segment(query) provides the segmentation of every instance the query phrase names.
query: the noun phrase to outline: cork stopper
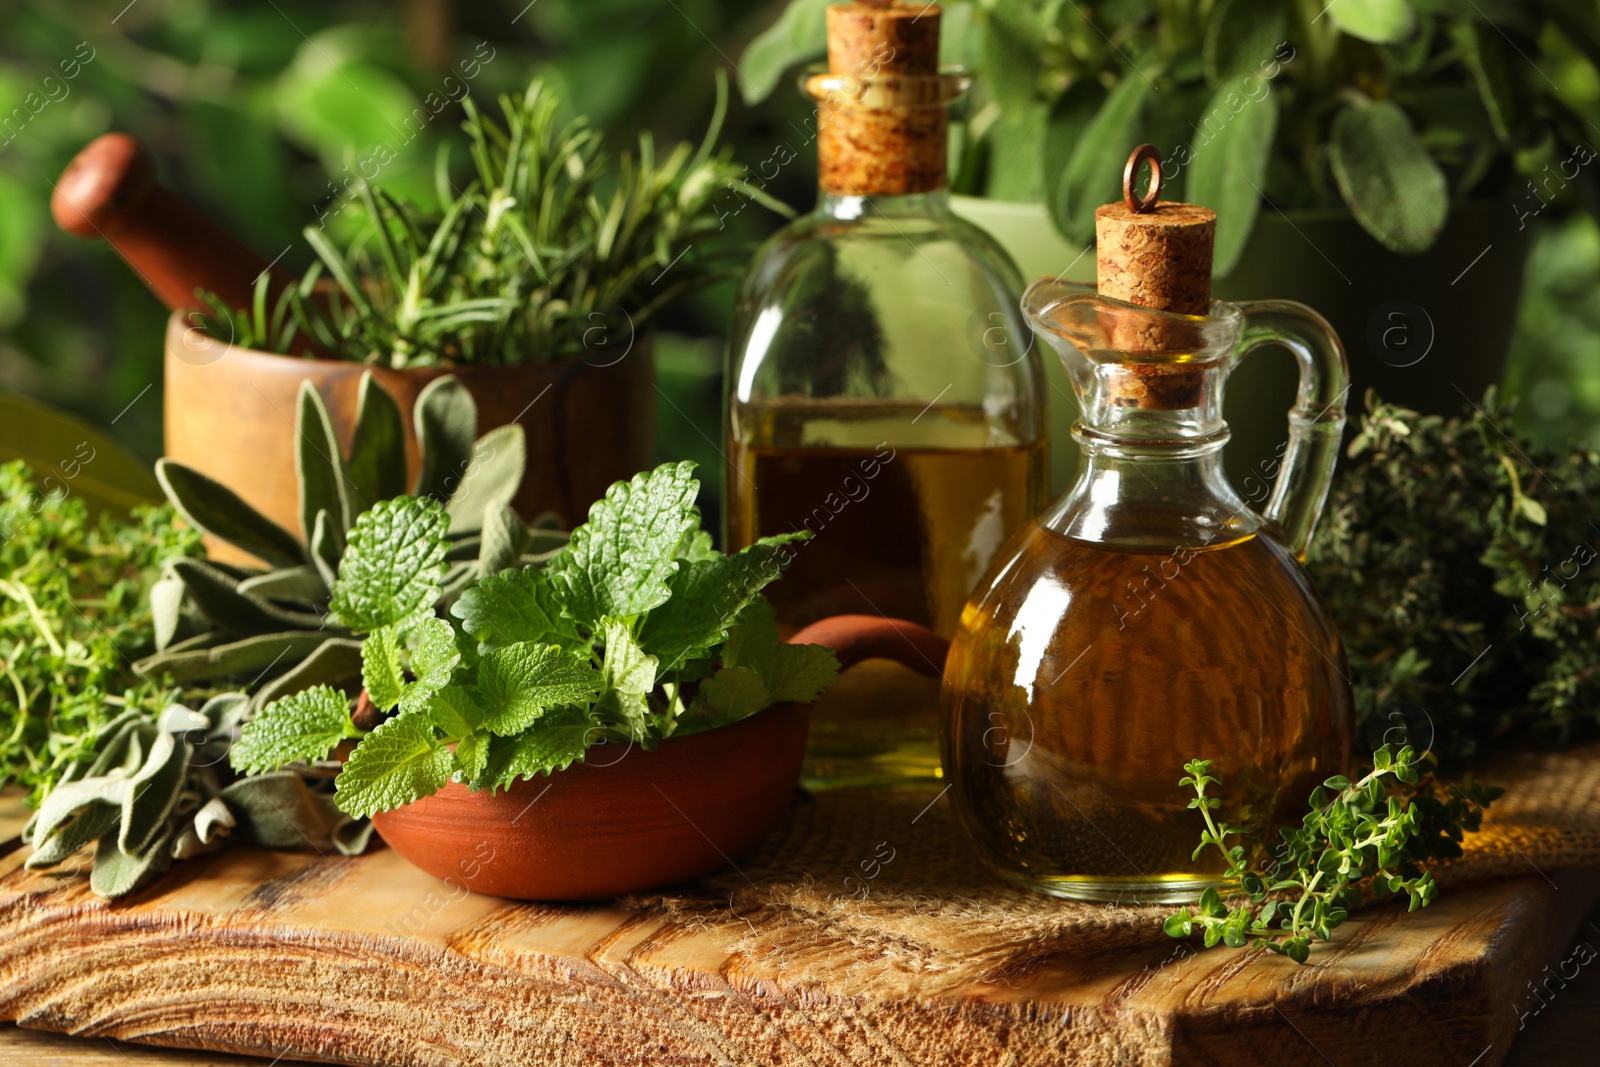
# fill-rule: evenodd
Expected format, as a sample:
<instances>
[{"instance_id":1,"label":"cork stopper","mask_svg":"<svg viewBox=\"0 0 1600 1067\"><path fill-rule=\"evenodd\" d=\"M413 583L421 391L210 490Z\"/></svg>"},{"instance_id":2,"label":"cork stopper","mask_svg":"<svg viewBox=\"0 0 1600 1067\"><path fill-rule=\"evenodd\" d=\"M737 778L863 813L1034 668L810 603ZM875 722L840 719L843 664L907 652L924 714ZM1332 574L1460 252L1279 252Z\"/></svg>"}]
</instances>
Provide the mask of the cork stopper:
<instances>
[{"instance_id":1,"label":"cork stopper","mask_svg":"<svg viewBox=\"0 0 1600 1067\"><path fill-rule=\"evenodd\" d=\"M1196 205L1159 202L1161 160L1153 145L1141 145L1130 157L1124 176L1124 201L1101 206L1096 212L1097 288L1100 295L1151 309L1182 315L1204 316L1209 312L1216 215L1210 209ZM1118 369L1112 382L1115 402L1128 406L1165 410L1198 406L1205 374L1190 364L1157 362L1131 364ZM1109 312L1101 317L1112 347L1135 356L1185 355L1201 345L1199 332L1184 322L1160 321L1130 313ZM1151 163L1152 177L1144 197L1134 193L1134 183L1141 163Z\"/></svg>"},{"instance_id":2,"label":"cork stopper","mask_svg":"<svg viewBox=\"0 0 1600 1067\"><path fill-rule=\"evenodd\" d=\"M819 99L818 138L820 184L826 193L849 196L895 195L936 190L947 185L947 103L957 95L956 87L938 73L941 9L934 4L854 2L829 6L826 13L830 74L809 79L807 87Z\"/></svg>"}]
</instances>

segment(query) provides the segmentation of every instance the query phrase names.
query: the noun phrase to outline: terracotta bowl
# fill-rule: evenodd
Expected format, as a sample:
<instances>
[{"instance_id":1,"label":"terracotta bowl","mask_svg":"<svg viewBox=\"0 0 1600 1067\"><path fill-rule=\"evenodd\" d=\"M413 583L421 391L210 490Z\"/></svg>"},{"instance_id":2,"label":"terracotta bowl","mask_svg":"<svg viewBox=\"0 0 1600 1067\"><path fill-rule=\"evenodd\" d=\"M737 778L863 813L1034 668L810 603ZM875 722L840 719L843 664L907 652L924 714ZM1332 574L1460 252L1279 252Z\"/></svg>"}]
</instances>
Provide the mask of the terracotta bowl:
<instances>
[{"instance_id":1,"label":"terracotta bowl","mask_svg":"<svg viewBox=\"0 0 1600 1067\"><path fill-rule=\"evenodd\" d=\"M382 839L414 865L456 886L487 894L527 900L597 900L671 885L711 874L733 863L782 820L798 786L809 723L809 705L780 704L733 725L665 741L656 750L591 748L587 761L551 775L518 781L508 790L475 793L454 782L434 796L373 817ZM945 659L946 641L914 623L864 616L841 616L821 621L793 636L794 642L829 644L846 667L869 657L890 658L926 674Z\"/></svg>"},{"instance_id":2,"label":"terracotta bowl","mask_svg":"<svg viewBox=\"0 0 1600 1067\"><path fill-rule=\"evenodd\" d=\"M523 426L527 441L527 470L513 505L527 520L553 510L571 526L584 521L588 505L613 483L649 466L653 447L654 378L651 337L645 333L623 356L621 344L589 358L502 367L391 369L350 362L291 357L232 346L209 337L179 311L168 319L165 358L165 455L231 486L252 506L290 531L300 529L294 427L301 381L311 380L325 400L342 448L349 449L361 376L368 369L395 398L402 414L409 476L415 478L419 465L411 413L417 395L433 379L453 373L477 402L479 434L514 421ZM213 552L229 562L242 562L226 545Z\"/></svg>"}]
</instances>

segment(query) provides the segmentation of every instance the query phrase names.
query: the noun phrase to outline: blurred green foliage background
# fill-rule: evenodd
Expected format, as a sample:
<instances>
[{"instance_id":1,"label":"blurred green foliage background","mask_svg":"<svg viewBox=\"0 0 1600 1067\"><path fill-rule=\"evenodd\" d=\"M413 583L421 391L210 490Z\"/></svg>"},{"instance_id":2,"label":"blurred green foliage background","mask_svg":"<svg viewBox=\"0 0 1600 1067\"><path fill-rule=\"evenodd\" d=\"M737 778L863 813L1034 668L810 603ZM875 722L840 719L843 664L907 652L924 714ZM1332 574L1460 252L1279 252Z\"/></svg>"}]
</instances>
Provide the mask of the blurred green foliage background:
<instances>
[{"instance_id":1,"label":"blurred green foliage background","mask_svg":"<svg viewBox=\"0 0 1600 1067\"><path fill-rule=\"evenodd\" d=\"M312 260L299 231L325 211L338 186L383 144L396 152L378 180L395 192L429 203L437 145L457 135L463 90L483 101L521 89L535 72L550 80L573 113L587 114L620 147L646 127L668 141L700 138L711 113L716 68L727 68L782 7L767 0L260 0L9 0L0 10L0 385L79 412L151 458L160 451L160 353L164 310L106 246L57 232L47 210L52 184L72 155L99 133L122 129L143 139L161 159L163 178L264 254L298 272ZM1523 397L1522 428L1548 442L1578 437L1600 447L1600 231L1587 216L1541 217L1508 384ZM658 419L661 452L701 461L709 483L720 479L717 372L732 283L700 293L665 319L657 357L666 398ZM808 114L800 95L780 90L757 109L734 101L724 135L749 165L767 158ZM805 151L766 188L802 211L814 202L815 159ZM725 239L753 243L782 221L753 205L729 217ZM420 105L436 113L421 136L409 136L402 123Z\"/></svg>"}]
</instances>

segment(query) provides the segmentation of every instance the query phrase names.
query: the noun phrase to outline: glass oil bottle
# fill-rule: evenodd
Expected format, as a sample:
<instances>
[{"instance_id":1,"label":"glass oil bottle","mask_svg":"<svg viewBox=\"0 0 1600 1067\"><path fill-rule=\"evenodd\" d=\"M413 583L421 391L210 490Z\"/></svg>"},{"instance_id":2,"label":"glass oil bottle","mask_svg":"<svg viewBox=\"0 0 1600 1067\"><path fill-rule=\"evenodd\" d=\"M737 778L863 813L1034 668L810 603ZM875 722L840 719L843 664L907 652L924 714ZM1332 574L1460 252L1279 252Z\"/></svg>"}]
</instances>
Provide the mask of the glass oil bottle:
<instances>
[{"instance_id":1,"label":"glass oil bottle","mask_svg":"<svg viewBox=\"0 0 1600 1067\"><path fill-rule=\"evenodd\" d=\"M1056 895L1091 900L1177 902L1220 883L1222 867L1207 854L1192 858L1201 824L1177 782L1191 757L1217 760L1223 808L1256 837L1300 814L1311 787L1348 767L1354 725L1345 659L1337 633L1298 562L1323 504L1338 448L1348 376L1341 345L1323 320L1302 305L1271 301L1234 306L1208 300L1215 215L1205 208L1136 197L1130 186L1138 155L1129 165L1127 203L1104 206L1097 215L1098 289L1044 278L1027 290L1023 308L1034 328L1063 358L1083 409L1074 432L1084 459L1076 485L1017 539L964 611L946 668L942 704L943 759L963 821L991 865L1016 882ZM1225 480L1220 453L1229 436L1221 408L1227 375L1245 355L1266 344L1287 347L1301 363L1301 382L1278 482L1264 515L1254 513Z\"/></svg>"},{"instance_id":2,"label":"glass oil bottle","mask_svg":"<svg viewBox=\"0 0 1600 1067\"><path fill-rule=\"evenodd\" d=\"M726 371L727 546L734 551L762 536L808 529L815 536L795 545L784 578L768 590L786 632L833 614L868 614L910 619L950 636L966 600L1004 543L1045 504L1047 451L1041 363L1017 304L1022 283L1012 262L990 237L950 212L946 177L948 104L966 90L966 77L938 70L939 7L922 4L847 3L827 7L829 70L806 77L804 87L818 101L819 205L764 244L740 287ZM937 722L930 706L910 721L814 716L807 784L898 782L938 777Z\"/></svg>"}]
</instances>

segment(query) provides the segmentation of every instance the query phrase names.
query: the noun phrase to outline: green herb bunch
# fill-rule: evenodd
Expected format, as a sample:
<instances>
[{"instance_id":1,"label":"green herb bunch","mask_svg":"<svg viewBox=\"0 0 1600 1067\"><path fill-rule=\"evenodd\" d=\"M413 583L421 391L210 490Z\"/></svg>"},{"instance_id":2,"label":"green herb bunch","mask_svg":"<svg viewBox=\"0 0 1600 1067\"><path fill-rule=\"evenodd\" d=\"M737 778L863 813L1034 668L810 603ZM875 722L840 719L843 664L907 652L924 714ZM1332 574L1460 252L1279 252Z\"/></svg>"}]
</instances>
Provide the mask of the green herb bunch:
<instances>
[{"instance_id":1,"label":"green herb bunch","mask_svg":"<svg viewBox=\"0 0 1600 1067\"><path fill-rule=\"evenodd\" d=\"M1579 185L1574 202L1595 206L1594 132L1575 107L1584 97L1559 87L1591 83L1600 64L1600 9L1582 0L1074 0L958 0L944 4L943 57L977 72L977 91L952 132L961 149L953 185L958 192L1045 204L1060 232L1075 243L1093 241L1095 208L1121 196L1119 183L1131 145L1153 142L1165 156L1163 197L1208 205L1217 211L1215 271L1221 277L1238 263L1264 201L1285 208L1347 208L1373 237L1394 250L1415 254L1434 244L1453 204L1469 198L1519 197L1518 213L1536 216L1552 194ZM789 0L781 16L739 57L745 95L752 103L774 90L786 69L825 54L824 10L833 0Z\"/></svg>"},{"instance_id":2,"label":"green herb bunch","mask_svg":"<svg viewBox=\"0 0 1600 1067\"><path fill-rule=\"evenodd\" d=\"M1372 769L1355 781L1338 774L1313 791L1301 827L1284 829L1263 875L1252 870L1245 845L1226 843L1242 831L1212 816L1221 801L1207 794L1207 787L1219 783L1210 760L1191 760L1179 785L1195 791L1188 807L1200 811L1206 825L1194 857L1214 848L1227 860L1226 878L1237 879L1244 899L1230 910L1215 889L1206 889L1194 911L1184 908L1167 918L1163 928L1172 937L1186 937L1199 930L1208 948L1220 942L1234 948L1256 944L1305 964L1314 939L1328 941L1332 931L1366 900L1404 893L1412 911L1431 903L1437 891L1428 863L1460 854L1463 835L1478 830L1484 809L1504 791L1467 780L1447 788L1432 778L1433 760L1406 745L1397 752L1387 745L1373 752Z\"/></svg>"},{"instance_id":3,"label":"green herb bunch","mask_svg":"<svg viewBox=\"0 0 1600 1067\"><path fill-rule=\"evenodd\" d=\"M172 862L217 850L240 838L268 848L333 848L348 856L363 852L372 829L369 821L352 819L335 808L327 768L313 767L235 779L222 763L249 703L244 693L236 692L215 695L197 710L171 703L158 715L139 709L127 709L93 733L92 745L67 764L23 832L22 839L34 848L25 865L34 870L58 867L89 845L95 846L89 887L109 899L125 896L159 876Z\"/></svg>"},{"instance_id":4,"label":"green herb bunch","mask_svg":"<svg viewBox=\"0 0 1600 1067\"><path fill-rule=\"evenodd\" d=\"M379 503L356 520L336 577L331 606L341 625L366 636L362 647L364 699L383 720L370 730L352 718L349 695L324 685L274 701L245 726L230 756L236 769L256 773L298 761L324 759L341 741L356 740L337 782L337 802L344 812L362 816L404 805L458 780L475 790L507 787L515 780L565 769L596 744L636 745L648 750L666 739L739 721L779 701L811 701L835 676L839 665L827 648L779 643L773 612L759 591L779 574L793 536L766 539L734 555L718 553L700 528L692 463L667 464L612 487L557 557L541 565L507 569L469 586L445 618L433 614L444 566L448 517L436 502L406 497Z\"/></svg>"},{"instance_id":5,"label":"green herb bunch","mask_svg":"<svg viewBox=\"0 0 1600 1067\"><path fill-rule=\"evenodd\" d=\"M0 697L0 780L30 786L36 802L72 763L92 751L95 733L128 708L161 708L162 685L135 674L132 662L153 650L155 633L147 597L166 559L199 555L199 534L174 526L171 508L138 506L126 520L105 515L91 523L85 502L66 493L41 493L27 464L17 460L0 466Z\"/></svg>"},{"instance_id":6,"label":"green herb bunch","mask_svg":"<svg viewBox=\"0 0 1600 1067\"><path fill-rule=\"evenodd\" d=\"M436 378L418 393L412 413L420 466L415 480L408 476L399 403L368 371L361 376L350 450L342 451L330 413L314 385L303 381L299 392L295 447L299 495L299 536L259 512L231 490L198 471L166 458L157 462L155 475L175 511L190 525L268 564L267 568L233 566L217 560L170 560L151 594L156 624L156 652L135 664L141 675L169 678L187 685L245 685L258 705L316 684L340 684L360 676L360 640L327 616L332 586L351 525L374 502L410 493L441 502L448 520L447 566L441 596L447 605L476 577L549 555L567 541L553 514L526 525L510 506L526 467L525 431L515 423L477 435L478 411L470 393L453 374Z\"/></svg>"},{"instance_id":7,"label":"green herb bunch","mask_svg":"<svg viewBox=\"0 0 1600 1067\"><path fill-rule=\"evenodd\" d=\"M1600 534L1593 502L1600 497L1600 454L1590 451L1559 454L1512 437L1510 411L1491 392L1465 417L1424 416L1368 397L1366 415L1337 477L1306 564L1347 645L1358 714L1373 742L1404 740L1450 759L1471 756L1506 738L1563 742L1600 721Z\"/></svg>"},{"instance_id":8,"label":"green herb bunch","mask_svg":"<svg viewBox=\"0 0 1600 1067\"><path fill-rule=\"evenodd\" d=\"M441 210L423 210L363 181L353 206L362 223L348 243L315 226L303 232L320 259L317 269L270 301L263 277L252 308L236 312L210 297L212 335L280 353L311 345L342 358L395 367L518 364L578 356L604 348L623 351L659 311L688 290L736 272L743 254L703 246L722 225L716 202L736 194L783 212L787 208L747 184L726 150L714 150L726 105L726 85L719 81L718 104L702 144L681 143L660 159L651 135L641 134L636 153L622 152L614 164L602 151L602 135L582 118L562 121L558 97L537 78L519 100L502 97L503 123L483 114L469 97L463 101L473 178L462 190L452 184L445 155L436 171ZM323 272L335 285L324 294L316 289Z\"/></svg>"}]
</instances>

